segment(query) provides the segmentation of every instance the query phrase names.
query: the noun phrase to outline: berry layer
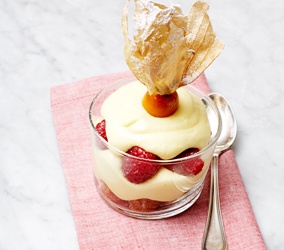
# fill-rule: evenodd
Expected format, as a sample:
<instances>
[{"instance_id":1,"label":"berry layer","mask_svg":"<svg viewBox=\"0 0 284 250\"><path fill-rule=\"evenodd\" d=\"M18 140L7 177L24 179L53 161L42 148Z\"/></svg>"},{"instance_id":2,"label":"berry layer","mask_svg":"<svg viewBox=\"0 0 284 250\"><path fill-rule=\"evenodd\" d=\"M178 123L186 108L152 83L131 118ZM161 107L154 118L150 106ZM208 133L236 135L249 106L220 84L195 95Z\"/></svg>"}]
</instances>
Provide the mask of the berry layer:
<instances>
[{"instance_id":1,"label":"berry layer","mask_svg":"<svg viewBox=\"0 0 284 250\"><path fill-rule=\"evenodd\" d=\"M187 191L196 185L205 175L210 163L210 159L205 159L202 171L198 175L185 176L178 174L163 167L150 179L145 182L138 184L130 183L123 175L121 170L122 162L121 156L115 154L108 150L103 150L99 148L95 148L95 165L94 174L98 180L102 180L117 197L123 200L128 200L147 199L165 202L173 201L183 195Z\"/></svg>"}]
</instances>

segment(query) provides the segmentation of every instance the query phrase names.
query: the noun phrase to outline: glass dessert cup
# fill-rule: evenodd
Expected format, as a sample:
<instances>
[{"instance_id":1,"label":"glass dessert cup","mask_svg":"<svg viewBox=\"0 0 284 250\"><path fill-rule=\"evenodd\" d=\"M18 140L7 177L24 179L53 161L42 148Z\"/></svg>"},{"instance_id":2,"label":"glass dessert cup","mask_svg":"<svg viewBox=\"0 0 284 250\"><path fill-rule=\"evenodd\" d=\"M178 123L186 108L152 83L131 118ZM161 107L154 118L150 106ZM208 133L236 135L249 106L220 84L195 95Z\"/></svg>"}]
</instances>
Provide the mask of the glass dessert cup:
<instances>
[{"instance_id":1,"label":"glass dessert cup","mask_svg":"<svg viewBox=\"0 0 284 250\"><path fill-rule=\"evenodd\" d=\"M102 90L93 100L90 106L89 115L90 122L93 128L93 151L94 163L93 168L95 185L99 193L105 202L116 211L128 216L143 219L161 219L177 215L186 210L194 204L199 197L203 188L205 178L207 174L217 141L221 132L220 115L210 98L205 95L190 85L182 87L200 98L205 106L211 130L211 136L209 144L204 148L198 152L186 157L167 160L156 160L142 159L123 152L111 145L100 136L96 129L96 124L102 120L102 116L100 112L103 102L109 95L122 86L137 79L132 78L128 78L110 85ZM142 183L136 184L129 181L124 177L121 169L123 162L130 162L134 164L155 165L159 165L159 169L158 173L148 180ZM185 175L183 169L188 164L193 164L201 160L204 164L201 171L194 174Z\"/></svg>"}]
</instances>

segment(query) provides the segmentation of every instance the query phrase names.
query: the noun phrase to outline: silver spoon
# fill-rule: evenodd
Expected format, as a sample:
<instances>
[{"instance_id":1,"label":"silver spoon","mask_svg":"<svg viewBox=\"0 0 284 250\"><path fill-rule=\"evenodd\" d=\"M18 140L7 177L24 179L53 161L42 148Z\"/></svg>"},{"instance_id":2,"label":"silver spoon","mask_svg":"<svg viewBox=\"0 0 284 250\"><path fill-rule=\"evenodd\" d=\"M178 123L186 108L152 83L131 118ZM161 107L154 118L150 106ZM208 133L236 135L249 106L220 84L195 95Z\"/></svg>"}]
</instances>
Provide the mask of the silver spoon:
<instances>
[{"instance_id":1,"label":"silver spoon","mask_svg":"<svg viewBox=\"0 0 284 250\"><path fill-rule=\"evenodd\" d=\"M222 130L216 146L211 164L211 177L210 192L209 205L207 219L202 241L202 250L227 250L227 242L225 234L223 225L221 212L220 207L219 193L218 180L218 159L220 155L231 147L236 137L237 131L237 125L235 116L228 102L221 94L212 93L208 95L213 101L219 111L221 118L222 126Z\"/></svg>"}]
</instances>

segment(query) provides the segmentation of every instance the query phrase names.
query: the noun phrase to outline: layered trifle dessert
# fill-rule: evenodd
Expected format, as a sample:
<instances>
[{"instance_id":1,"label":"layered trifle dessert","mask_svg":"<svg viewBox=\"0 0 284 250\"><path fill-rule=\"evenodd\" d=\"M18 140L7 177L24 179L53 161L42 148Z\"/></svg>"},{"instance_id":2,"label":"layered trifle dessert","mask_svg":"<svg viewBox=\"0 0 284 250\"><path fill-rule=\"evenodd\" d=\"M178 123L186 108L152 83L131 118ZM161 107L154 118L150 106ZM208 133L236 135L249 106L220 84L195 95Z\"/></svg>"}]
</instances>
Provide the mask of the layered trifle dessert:
<instances>
[{"instance_id":1,"label":"layered trifle dessert","mask_svg":"<svg viewBox=\"0 0 284 250\"><path fill-rule=\"evenodd\" d=\"M122 19L125 42L125 57L130 69L135 77L128 79L124 79L103 89L93 100L90 110L90 120L94 130L94 173L96 185L100 193L107 203L115 209L123 213L134 217L150 219L169 217L179 213L191 206L199 196L202 189L204 179L208 170L217 139L220 133L219 115L211 100L189 85L204 71L219 54L223 47L223 43L216 39L207 13L208 5L202 2L198 2L194 4L188 16L183 15L180 8L176 6L169 7L152 2L144 1L135 1L134 22L134 37L130 38L128 32L128 3L125 7Z\"/></svg>"}]
</instances>

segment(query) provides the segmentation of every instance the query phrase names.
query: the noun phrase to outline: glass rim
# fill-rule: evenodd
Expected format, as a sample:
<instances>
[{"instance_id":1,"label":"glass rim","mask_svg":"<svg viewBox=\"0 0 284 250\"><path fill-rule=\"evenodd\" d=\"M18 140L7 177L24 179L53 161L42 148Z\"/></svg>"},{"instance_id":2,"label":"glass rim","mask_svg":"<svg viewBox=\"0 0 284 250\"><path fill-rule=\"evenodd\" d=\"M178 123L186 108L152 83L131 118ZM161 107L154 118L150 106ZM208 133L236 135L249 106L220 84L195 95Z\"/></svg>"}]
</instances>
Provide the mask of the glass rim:
<instances>
[{"instance_id":1,"label":"glass rim","mask_svg":"<svg viewBox=\"0 0 284 250\"><path fill-rule=\"evenodd\" d=\"M206 95L199 90L189 84L181 87L186 87L190 89L194 94L198 94L201 98L206 100L214 110L216 112L218 119L218 126L217 131L213 138L211 139L209 144L205 147L198 151L198 152L188 156L180 158L165 159L161 159L157 160L141 158L136 156L131 155L113 146L102 137L96 130L96 126L93 122L92 115L92 109L95 102L100 95L118 85L129 82L133 80L138 80L134 77L128 77L113 82L99 91L95 96L92 101L89 108L89 120L96 135L106 147L121 155L134 159L147 162L169 164L188 160L200 156L209 149L212 145L216 143L221 133L222 127L221 121L221 117L219 111L215 105L211 98Z\"/></svg>"}]
</instances>

